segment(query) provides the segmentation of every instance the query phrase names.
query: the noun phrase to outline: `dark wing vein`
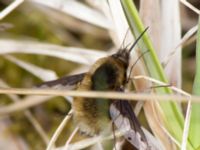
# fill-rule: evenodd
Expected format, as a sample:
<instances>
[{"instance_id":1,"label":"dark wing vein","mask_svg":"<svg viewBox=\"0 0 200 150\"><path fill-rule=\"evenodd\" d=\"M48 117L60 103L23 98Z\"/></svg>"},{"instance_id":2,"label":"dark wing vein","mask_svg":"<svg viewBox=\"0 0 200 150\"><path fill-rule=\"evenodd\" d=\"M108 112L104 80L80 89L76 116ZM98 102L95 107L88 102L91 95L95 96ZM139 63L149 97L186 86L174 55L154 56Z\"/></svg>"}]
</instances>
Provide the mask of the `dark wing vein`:
<instances>
[{"instance_id":1,"label":"dark wing vein","mask_svg":"<svg viewBox=\"0 0 200 150\"><path fill-rule=\"evenodd\" d=\"M65 76L56 80L48 81L40 84L35 87L37 88L52 88L67 89L72 89L76 87L77 83L79 83L84 77L85 73L80 73L82 74L78 74L69 76Z\"/></svg>"},{"instance_id":2,"label":"dark wing vein","mask_svg":"<svg viewBox=\"0 0 200 150\"><path fill-rule=\"evenodd\" d=\"M123 100L117 100L119 101L115 101L111 104L110 111L111 117L113 120L113 121L119 130L121 130L126 129L124 135L125 138L132 144L139 149L145 149L145 150L149 149L148 143L145 135L141 127L139 122L132 109L132 108L131 104L127 101ZM147 148L144 148L145 147Z\"/></svg>"}]
</instances>

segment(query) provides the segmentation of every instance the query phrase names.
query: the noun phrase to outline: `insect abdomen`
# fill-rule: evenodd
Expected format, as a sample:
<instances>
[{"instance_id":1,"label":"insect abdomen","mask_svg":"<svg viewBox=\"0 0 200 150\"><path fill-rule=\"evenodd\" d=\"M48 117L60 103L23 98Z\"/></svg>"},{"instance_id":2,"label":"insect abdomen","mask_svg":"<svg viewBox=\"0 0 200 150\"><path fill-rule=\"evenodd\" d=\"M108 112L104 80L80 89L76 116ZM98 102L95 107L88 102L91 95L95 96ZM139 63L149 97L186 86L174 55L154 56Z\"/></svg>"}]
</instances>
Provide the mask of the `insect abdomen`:
<instances>
[{"instance_id":1,"label":"insect abdomen","mask_svg":"<svg viewBox=\"0 0 200 150\"><path fill-rule=\"evenodd\" d=\"M110 121L110 117L109 112L110 101L105 99L99 98L94 99L77 97L74 100L73 104L74 114L74 119L79 127L81 131L85 132L86 134L93 135L99 134L101 132L105 131L105 128L108 127ZM125 71L126 71L121 62L111 56L112 57L109 57L103 58L97 61L91 68L91 69L88 74L86 74L83 80L80 84L77 90L84 90L89 91L87 90L104 91L114 91L118 88L124 83L125 77Z\"/></svg>"}]
</instances>

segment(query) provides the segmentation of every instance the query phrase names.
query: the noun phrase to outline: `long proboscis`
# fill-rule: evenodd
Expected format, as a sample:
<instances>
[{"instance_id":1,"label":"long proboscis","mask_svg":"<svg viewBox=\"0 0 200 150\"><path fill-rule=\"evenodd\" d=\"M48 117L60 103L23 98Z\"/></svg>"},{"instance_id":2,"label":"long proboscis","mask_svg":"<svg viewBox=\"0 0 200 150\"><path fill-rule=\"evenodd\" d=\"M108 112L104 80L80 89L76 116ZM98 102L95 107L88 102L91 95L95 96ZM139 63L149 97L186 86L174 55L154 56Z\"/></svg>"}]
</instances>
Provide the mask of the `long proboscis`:
<instances>
[{"instance_id":1,"label":"long proboscis","mask_svg":"<svg viewBox=\"0 0 200 150\"><path fill-rule=\"evenodd\" d=\"M149 27L146 27L145 29L135 41L128 51L130 54L131 51L142 37L146 31L147 31Z\"/></svg>"}]
</instances>

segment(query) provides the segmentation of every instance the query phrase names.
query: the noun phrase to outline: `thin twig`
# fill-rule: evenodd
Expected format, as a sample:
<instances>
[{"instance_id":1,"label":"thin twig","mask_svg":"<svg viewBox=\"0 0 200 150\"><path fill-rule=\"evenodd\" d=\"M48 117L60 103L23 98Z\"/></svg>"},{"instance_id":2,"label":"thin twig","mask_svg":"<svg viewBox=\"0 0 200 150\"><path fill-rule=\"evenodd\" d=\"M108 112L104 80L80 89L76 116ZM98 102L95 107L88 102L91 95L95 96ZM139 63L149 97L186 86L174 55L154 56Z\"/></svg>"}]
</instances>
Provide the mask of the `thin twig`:
<instances>
[{"instance_id":1,"label":"thin twig","mask_svg":"<svg viewBox=\"0 0 200 150\"><path fill-rule=\"evenodd\" d=\"M198 26L196 25L193 27L188 31L184 35L180 41L177 45L169 54L169 55L166 56L161 63L164 65L162 66L165 66L169 63L173 56L175 56L176 53L179 48L187 41L188 41L191 36L194 35L195 31L196 33L198 29Z\"/></svg>"},{"instance_id":2,"label":"thin twig","mask_svg":"<svg viewBox=\"0 0 200 150\"><path fill-rule=\"evenodd\" d=\"M70 136L67 140L66 144L65 142L64 150L67 150L69 146L70 143L75 135L79 129L80 128L76 127Z\"/></svg>"},{"instance_id":3,"label":"thin twig","mask_svg":"<svg viewBox=\"0 0 200 150\"><path fill-rule=\"evenodd\" d=\"M70 90L58 89L60 90L54 89L35 89L29 88L31 89L25 88L0 88L0 94L14 94L25 95L29 95L52 96L74 96L79 97L98 98L109 98L131 100L138 100L138 98L141 98L141 100L154 100L156 97L158 100L162 100L163 99L164 101L172 99L176 99L176 101L183 101L183 102L187 101L185 98L185 97L178 95L164 95L154 94L138 93L128 92L124 93L120 92L110 92L92 91L82 91ZM192 96L192 101L196 102L200 102L199 96ZM177 91L182 90L172 86L171 88L174 90L175 89L179 90Z\"/></svg>"},{"instance_id":4,"label":"thin twig","mask_svg":"<svg viewBox=\"0 0 200 150\"><path fill-rule=\"evenodd\" d=\"M46 149L47 150L52 150L52 148L53 148L55 143L57 139L64 127L67 123L71 117L71 115L73 112L71 109L68 114L63 120L58 127L54 133Z\"/></svg>"},{"instance_id":5,"label":"thin twig","mask_svg":"<svg viewBox=\"0 0 200 150\"><path fill-rule=\"evenodd\" d=\"M173 100L183 102L187 102L186 98L184 96L176 95L177 94L171 95L164 95L154 94L138 93L128 92L124 93L120 92L110 92L90 91L84 91L68 90L40 89L36 89L18 88L0 88L0 94L11 94L30 95L39 95L43 96L47 95L56 96L74 96L79 97L98 98L108 98L126 100L136 100L141 99L142 101L146 101L150 100L151 101L156 99L157 100L166 101ZM33 105L44 102L47 100L41 100L37 101L37 100L34 101L30 100L26 100L28 101L23 101L24 105ZM200 97L198 96L192 96L192 101L195 102L200 102ZM33 102L28 102L31 101ZM20 103L22 102L17 102ZM18 105L20 104L15 104Z\"/></svg>"},{"instance_id":6,"label":"thin twig","mask_svg":"<svg viewBox=\"0 0 200 150\"><path fill-rule=\"evenodd\" d=\"M26 95L31 94L40 95L69 96L83 97L94 98L105 98L109 100L111 99L130 100L152 101L156 100L165 101L173 100L179 102L188 102L188 100L186 100L185 96L177 95L165 95L151 94L139 93L135 93L109 92L104 92L84 91L78 91L56 90L28 89L6 89L0 88L0 94L22 94ZM21 110L23 110L34 106L42 103L48 101L48 99L41 98L39 99L34 99L36 100L29 99L5 106L0 107L0 115L4 115ZM196 102L200 103L200 97L198 96L192 96L191 99L192 102Z\"/></svg>"}]
</instances>

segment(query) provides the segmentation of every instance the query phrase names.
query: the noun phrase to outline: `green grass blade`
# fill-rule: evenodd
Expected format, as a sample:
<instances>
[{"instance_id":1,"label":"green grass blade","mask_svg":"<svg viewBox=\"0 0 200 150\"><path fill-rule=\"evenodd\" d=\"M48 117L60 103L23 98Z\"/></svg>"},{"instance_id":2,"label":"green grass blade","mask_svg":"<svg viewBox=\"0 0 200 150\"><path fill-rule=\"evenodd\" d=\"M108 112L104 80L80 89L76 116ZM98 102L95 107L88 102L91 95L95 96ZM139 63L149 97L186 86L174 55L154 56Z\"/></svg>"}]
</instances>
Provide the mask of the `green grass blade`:
<instances>
[{"instance_id":1,"label":"green grass blade","mask_svg":"<svg viewBox=\"0 0 200 150\"><path fill-rule=\"evenodd\" d=\"M165 123L167 123L165 125L170 133L174 136L175 139L181 143L184 123L184 119L181 111L178 106L176 102L160 102L160 105L164 114ZM164 71L158 59L155 51L152 44L147 35L144 35L142 39L138 44L142 52L144 52L148 49L150 51L149 55L145 55L144 58L145 62L149 62L146 65L150 76L158 80L165 82L167 82L167 80L165 76ZM124 8L125 14L129 23L129 25L133 33L136 37L144 30L144 27L139 17L137 10L132 1L133 0L121 0L123 8ZM173 92L168 88L157 88L156 91L161 94L161 93L166 94L170 94ZM189 141L188 143L189 143L187 147L188 150L194 149Z\"/></svg>"},{"instance_id":2,"label":"green grass blade","mask_svg":"<svg viewBox=\"0 0 200 150\"><path fill-rule=\"evenodd\" d=\"M189 133L192 141L195 147L196 148L200 146L200 138L199 140L200 132L200 104L194 103L193 102L192 107L191 120L190 131ZM196 95L200 95L200 17L199 19L198 30L197 37L196 54L196 71L195 78L193 86L193 94Z\"/></svg>"}]
</instances>

